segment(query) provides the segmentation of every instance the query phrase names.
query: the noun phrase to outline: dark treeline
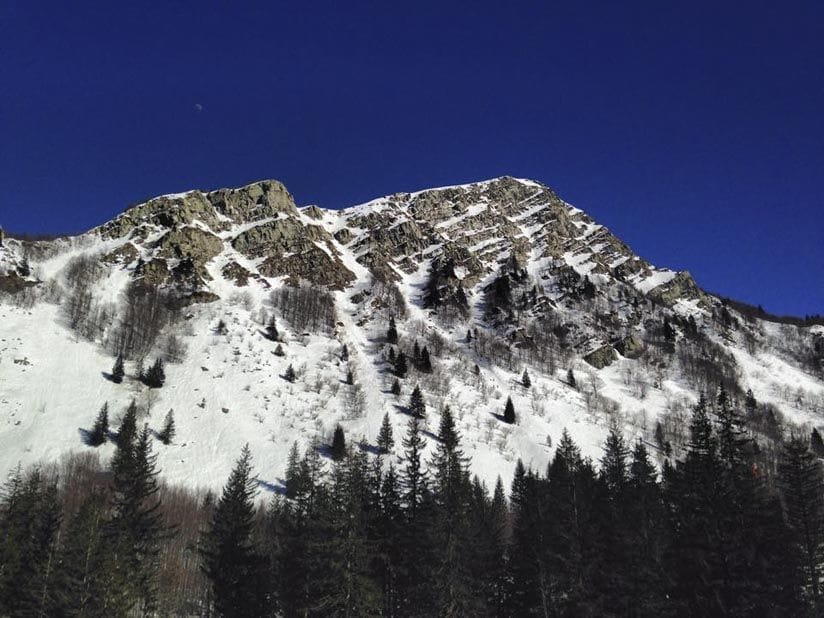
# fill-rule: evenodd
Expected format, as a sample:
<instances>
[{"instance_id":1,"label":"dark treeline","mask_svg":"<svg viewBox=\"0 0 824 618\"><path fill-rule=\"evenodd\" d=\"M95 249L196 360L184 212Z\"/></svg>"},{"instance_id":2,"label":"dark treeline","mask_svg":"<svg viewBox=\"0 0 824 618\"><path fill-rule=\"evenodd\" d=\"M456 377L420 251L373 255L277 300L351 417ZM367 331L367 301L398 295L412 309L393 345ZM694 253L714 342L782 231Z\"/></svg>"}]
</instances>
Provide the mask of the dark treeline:
<instances>
[{"instance_id":1,"label":"dark treeline","mask_svg":"<svg viewBox=\"0 0 824 618\"><path fill-rule=\"evenodd\" d=\"M116 438L117 450L107 471L91 465L62 466L60 475L43 469L12 473L0 503L0 616L220 615L225 616L799 616L820 614L820 581L824 558L824 484L821 466L807 439L789 438L775 477L764 474L755 464L758 447L744 428L743 418L722 392L712 403L702 399L693 410L688 447L679 461L665 462L660 477L643 442L628 446L617 430L609 433L599 465L586 458L565 432L546 471L530 470L519 462L508 493L500 479L492 491L471 474L449 409L442 412L437 437L425 437L422 419L411 416L406 433L395 447L388 421L382 426L379 449L346 446L341 432L338 456L331 462L316 443L303 454L294 446L286 469L286 492L261 505L250 453L245 448L220 497L198 496L159 485L150 430L137 428L133 408L125 413ZM427 439L436 441L433 454L424 459Z\"/></svg>"}]
</instances>

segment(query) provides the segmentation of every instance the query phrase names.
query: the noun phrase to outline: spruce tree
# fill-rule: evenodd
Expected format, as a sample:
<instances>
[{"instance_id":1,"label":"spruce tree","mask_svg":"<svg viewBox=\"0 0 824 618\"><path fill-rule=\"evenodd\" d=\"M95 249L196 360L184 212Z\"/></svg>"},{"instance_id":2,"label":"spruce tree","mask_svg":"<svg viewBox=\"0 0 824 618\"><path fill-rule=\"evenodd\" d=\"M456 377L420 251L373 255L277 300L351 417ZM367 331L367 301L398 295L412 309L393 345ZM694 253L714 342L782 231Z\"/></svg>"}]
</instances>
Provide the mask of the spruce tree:
<instances>
[{"instance_id":1,"label":"spruce tree","mask_svg":"<svg viewBox=\"0 0 824 618\"><path fill-rule=\"evenodd\" d=\"M124 361L122 353L117 355L117 357L111 373L111 380L116 384L122 383L124 376Z\"/></svg>"},{"instance_id":2,"label":"spruce tree","mask_svg":"<svg viewBox=\"0 0 824 618\"><path fill-rule=\"evenodd\" d=\"M409 421L406 435L401 443L404 449L402 458L404 465L401 474L401 483L403 490L403 500L408 519L414 520L418 514L426 492L428 483L427 474L422 461L423 452L426 446L426 442L422 435L421 420L419 416L413 416Z\"/></svg>"},{"instance_id":3,"label":"spruce tree","mask_svg":"<svg viewBox=\"0 0 824 618\"><path fill-rule=\"evenodd\" d=\"M56 573L56 589L54 615L67 616L102 616L107 614L104 605L105 599L106 569L110 559L109 549L104 543L103 535L106 523L106 515L108 508L105 496L99 492L92 492L81 504L76 513L69 519L57 558Z\"/></svg>"},{"instance_id":4,"label":"spruce tree","mask_svg":"<svg viewBox=\"0 0 824 618\"><path fill-rule=\"evenodd\" d=\"M397 397L400 396L401 392L401 388L400 383L397 379L395 379L390 389L392 394Z\"/></svg>"},{"instance_id":5,"label":"spruce tree","mask_svg":"<svg viewBox=\"0 0 824 618\"><path fill-rule=\"evenodd\" d=\"M107 566L106 606L111 607L114 614L138 610L142 613L151 613L156 610L157 599L158 555L161 538L167 533L161 521L157 479L156 456L152 452L149 427L145 425L132 441L120 441L111 465L113 475L112 518L107 526L106 543L111 550L112 560Z\"/></svg>"},{"instance_id":6,"label":"spruce tree","mask_svg":"<svg viewBox=\"0 0 824 618\"><path fill-rule=\"evenodd\" d=\"M0 495L0 593L0 616L48 616L53 614L56 552L61 516L56 480L47 477L38 468L24 475L18 470L12 477Z\"/></svg>"},{"instance_id":7,"label":"spruce tree","mask_svg":"<svg viewBox=\"0 0 824 618\"><path fill-rule=\"evenodd\" d=\"M342 461L346 454L346 444L344 431L341 425L337 424L334 430L333 439L331 445L330 452L331 456L334 461Z\"/></svg>"},{"instance_id":8,"label":"spruce tree","mask_svg":"<svg viewBox=\"0 0 824 618\"><path fill-rule=\"evenodd\" d=\"M171 443L175 436L176 431L173 413L173 409L170 409L165 416L163 427L157 438L165 445L167 445Z\"/></svg>"},{"instance_id":9,"label":"spruce tree","mask_svg":"<svg viewBox=\"0 0 824 618\"><path fill-rule=\"evenodd\" d=\"M377 439L377 444L380 455L388 454L392 449L394 445L393 433L388 412L386 412L383 418L380 430Z\"/></svg>"},{"instance_id":10,"label":"spruce tree","mask_svg":"<svg viewBox=\"0 0 824 618\"><path fill-rule=\"evenodd\" d=\"M92 446L100 446L105 442L107 437L109 428L108 417L108 404L106 401L99 412L88 438L88 444Z\"/></svg>"},{"instance_id":11,"label":"spruce tree","mask_svg":"<svg viewBox=\"0 0 824 618\"><path fill-rule=\"evenodd\" d=\"M524 369L521 380L522 386L528 390L531 386L531 380L529 375L527 369Z\"/></svg>"},{"instance_id":12,"label":"spruce tree","mask_svg":"<svg viewBox=\"0 0 824 618\"><path fill-rule=\"evenodd\" d=\"M295 499L302 493L301 483L302 485L301 470L301 460L297 442L294 442L288 455L285 482L286 480L286 498Z\"/></svg>"},{"instance_id":13,"label":"spruce tree","mask_svg":"<svg viewBox=\"0 0 824 618\"><path fill-rule=\"evenodd\" d=\"M602 498L596 514L599 535L609 537L609 541L596 548L597 555L595 561L600 572L597 582L599 593L605 606L613 609L620 614L628 614L632 606L628 581L629 576L625 567L629 560L632 549L631 527L637 524L630 519L628 458L629 454L622 435L617 428L613 427L607 437L600 469L599 484L602 491L597 492L596 498Z\"/></svg>"},{"instance_id":14,"label":"spruce tree","mask_svg":"<svg viewBox=\"0 0 824 618\"><path fill-rule=\"evenodd\" d=\"M432 540L432 509L428 475L423 464L423 452L427 443L422 436L421 419L414 416L409 421L406 435L402 443L404 450L401 460L402 464L400 475L401 501L404 513L404 522L398 542L400 558L397 568L397 597L400 615L431 615L436 612L433 600L433 586L432 579L434 546Z\"/></svg>"},{"instance_id":15,"label":"spruce tree","mask_svg":"<svg viewBox=\"0 0 824 618\"><path fill-rule=\"evenodd\" d=\"M137 406L133 399L123 416L119 427L116 441L119 451L115 453L115 457L118 457L118 452L129 453L137 434Z\"/></svg>"},{"instance_id":16,"label":"spruce tree","mask_svg":"<svg viewBox=\"0 0 824 618\"><path fill-rule=\"evenodd\" d=\"M503 417L504 421L509 424L514 424L516 421L516 416L513 403L510 396L508 397L505 405Z\"/></svg>"},{"instance_id":17,"label":"spruce tree","mask_svg":"<svg viewBox=\"0 0 824 618\"><path fill-rule=\"evenodd\" d=\"M784 452L779 468L779 482L782 489L794 552L799 558L801 586L811 615L819 615L821 606L821 581L824 574L824 472L820 463L809 449L805 440L793 437L784 446Z\"/></svg>"},{"instance_id":18,"label":"spruce tree","mask_svg":"<svg viewBox=\"0 0 824 618\"><path fill-rule=\"evenodd\" d=\"M370 575L371 550L369 536L374 519L378 515L373 512L372 481L366 454L361 451L351 451L336 463L329 492L328 506L323 514L324 540L316 547L321 561L316 583L319 599L317 605L325 615L352 616L376 615L382 604L380 590Z\"/></svg>"},{"instance_id":19,"label":"spruce tree","mask_svg":"<svg viewBox=\"0 0 824 618\"><path fill-rule=\"evenodd\" d=\"M398 335L394 318L390 316L389 322L389 326L387 330L386 337L387 343L394 345L396 345L398 341Z\"/></svg>"},{"instance_id":20,"label":"spruce tree","mask_svg":"<svg viewBox=\"0 0 824 618\"><path fill-rule=\"evenodd\" d=\"M285 356L285 353L281 344L279 342L274 351L274 355L281 357Z\"/></svg>"},{"instance_id":21,"label":"spruce tree","mask_svg":"<svg viewBox=\"0 0 824 618\"><path fill-rule=\"evenodd\" d=\"M280 335L278 331L274 315L272 316L266 328L266 337L272 341L279 341Z\"/></svg>"},{"instance_id":22,"label":"spruce tree","mask_svg":"<svg viewBox=\"0 0 824 618\"><path fill-rule=\"evenodd\" d=\"M470 551L467 562L471 578L471 589L474 600L474 607L476 615L506 615L508 608L506 592L507 574L506 546L509 514L503 482L500 475L497 479L493 496L490 498L485 484L481 483L477 477L473 478L471 504L469 513Z\"/></svg>"},{"instance_id":23,"label":"spruce tree","mask_svg":"<svg viewBox=\"0 0 824 618\"><path fill-rule=\"evenodd\" d=\"M403 561L402 532L404 525L404 514L402 508L400 482L393 463L390 463L389 468L382 478L380 494L380 515L376 532L377 559L375 567L376 577L383 592L383 615L388 616L398 615L402 604L399 593L398 583L400 567Z\"/></svg>"},{"instance_id":24,"label":"spruce tree","mask_svg":"<svg viewBox=\"0 0 824 618\"><path fill-rule=\"evenodd\" d=\"M163 362L161 358L157 358L155 362L143 376L142 381L151 388L160 388L164 385L166 377Z\"/></svg>"},{"instance_id":25,"label":"spruce tree","mask_svg":"<svg viewBox=\"0 0 824 618\"><path fill-rule=\"evenodd\" d=\"M757 408L758 406L757 401L751 389L748 389L745 395L745 411L747 419L754 419L757 413Z\"/></svg>"},{"instance_id":26,"label":"spruce tree","mask_svg":"<svg viewBox=\"0 0 824 618\"><path fill-rule=\"evenodd\" d=\"M416 385L410 397L409 408L411 414L416 418L423 419L426 413L426 408L424 399L420 387Z\"/></svg>"},{"instance_id":27,"label":"spruce tree","mask_svg":"<svg viewBox=\"0 0 824 618\"><path fill-rule=\"evenodd\" d=\"M252 474L250 449L245 446L225 486L215 509L210 526L203 539L203 566L211 586L212 602L218 616L239 617L264 615L266 589L261 584L262 560L256 549L252 536L254 525L255 509L256 481Z\"/></svg>"},{"instance_id":28,"label":"spruce tree","mask_svg":"<svg viewBox=\"0 0 824 618\"><path fill-rule=\"evenodd\" d=\"M289 382L294 382L296 379L296 373L294 368L291 363L287 368L285 372L283 377Z\"/></svg>"},{"instance_id":29,"label":"spruce tree","mask_svg":"<svg viewBox=\"0 0 824 618\"><path fill-rule=\"evenodd\" d=\"M567 373L567 384L573 388L577 388L577 384L575 376L573 371L571 367Z\"/></svg>"},{"instance_id":30,"label":"spruce tree","mask_svg":"<svg viewBox=\"0 0 824 618\"><path fill-rule=\"evenodd\" d=\"M472 594L472 580L469 568L471 553L469 511L471 507L471 488L468 471L468 460L460 447L460 435L457 430L449 406L441 412L437 447L430 467L434 472L433 485L436 510L433 530L435 546L439 548L436 557L435 574L435 603L442 615L459 616L475 614L479 608L477 600Z\"/></svg>"},{"instance_id":31,"label":"spruce tree","mask_svg":"<svg viewBox=\"0 0 824 618\"><path fill-rule=\"evenodd\" d=\"M433 370L429 351L427 347L424 347L421 352L419 365L418 366L419 370L425 373L431 373Z\"/></svg>"},{"instance_id":32,"label":"spruce tree","mask_svg":"<svg viewBox=\"0 0 824 618\"><path fill-rule=\"evenodd\" d=\"M650 459L643 441L638 440L632 453L625 505L625 521L629 544L629 556L625 566L626 576L625 583L628 615L664 615L667 604L664 568L664 556L667 540L666 520L661 489L657 479L657 471Z\"/></svg>"},{"instance_id":33,"label":"spruce tree","mask_svg":"<svg viewBox=\"0 0 824 618\"><path fill-rule=\"evenodd\" d=\"M810 441L810 447L813 453L819 458L824 457L824 441L820 433L817 428L813 428L811 432Z\"/></svg>"},{"instance_id":34,"label":"spruce tree","mask_svg":"<svg viewBox=\"0 0 824 618\"><path fill-rule=\"evenodd\" d=\"M408 370L406 355L402 351L397 354L394 364L394 371L395 375L399 378L405 378Z\"/></svg>"},{"instance_id":35,"label":"spruce tree","mask_svg":"<svg viewBox=\"0 0 824 618\"><path fill-rule=\"evenodd\" d=\"M532 470L527 470L519 458L516 465L510 492L511 512L511 536L503 595L506 600L506 615L516 616L531 615L557 615L552 598L550 566L548 560L548 543L545 502L542 489Z\"/></svg>"}]
</instances>

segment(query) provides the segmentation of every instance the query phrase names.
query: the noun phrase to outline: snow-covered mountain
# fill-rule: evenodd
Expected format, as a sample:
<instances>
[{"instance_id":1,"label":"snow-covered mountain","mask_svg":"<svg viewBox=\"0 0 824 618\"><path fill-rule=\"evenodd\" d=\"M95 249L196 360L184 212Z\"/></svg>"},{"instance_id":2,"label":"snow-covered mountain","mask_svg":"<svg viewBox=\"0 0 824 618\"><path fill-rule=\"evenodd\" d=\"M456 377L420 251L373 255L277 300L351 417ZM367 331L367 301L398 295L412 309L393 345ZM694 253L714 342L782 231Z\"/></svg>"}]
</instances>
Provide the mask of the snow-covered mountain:
<instances>
[{"instance_id":1,"label":"snow-covered mountain","mask_svg":"<svg viewBox=\"0 0 824 618\"><path fill-rule=\"evenodd\" d=\"M5 237L0 245L0 470L56 458L68 451L91 449L83 439L105 401L115 421L133 398L151 427L159 430L166 412L173 409L178 433L173 445L158 445L159 466L169 481L220 488L243 444L250 445L263 487L278 489L291 445L327 438L339 422L350 440L372 445L387 412L399 443L407 420L406 403L415 384L424 391L431 429L444 405L452 408L474 471L491 483L498 474L508 479L518 458L542 470L565 427L587 455L599 459L606 430L613 424L653 445L670 442L676 451L686 438L684 422L698 393L724 386L742 405L748 388L759 402L750 425L767 438L783 428L824 424L824 327L809 321L781 320L703 292L688 273L655 268L608 231L538 182L505 177L478 183L389 196L341 210L297 206L282 183L266 180L235 189L165 195L134 206L113 220L77 237L29 243ZM157 356L166 359L166 385L151 390L135 378L138 362L151 363ZM396 378L390 358L402 352L411 360L398 397L390 391ZM127 378L119 385L106 378L119 351L125 353ZM508 425L501 417L508 396L513 400L518 422ZM399 334L396 346L386 340L391 317ZM428 354L433 368L415 362L415 348ZM273 341L265 329L274 316L280 341ZM293 382L283 378L290 364L298 375Z\"/></svg>"}]
</instances>

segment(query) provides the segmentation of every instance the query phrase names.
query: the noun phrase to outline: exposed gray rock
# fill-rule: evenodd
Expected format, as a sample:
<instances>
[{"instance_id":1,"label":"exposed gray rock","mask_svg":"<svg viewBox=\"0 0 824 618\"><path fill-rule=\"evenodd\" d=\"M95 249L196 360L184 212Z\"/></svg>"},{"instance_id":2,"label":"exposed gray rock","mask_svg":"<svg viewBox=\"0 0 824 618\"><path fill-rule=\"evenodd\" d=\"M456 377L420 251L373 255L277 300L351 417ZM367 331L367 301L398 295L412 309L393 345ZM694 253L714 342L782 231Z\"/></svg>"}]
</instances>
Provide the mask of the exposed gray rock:
<instances>
[{"instance_id":1,"label":"exposed gray rock","mask_svg":"<svg viewBox=\"0 0 824 618\"><path fill-rule=\"evenodd\" d=\"M615 348L624 358L636 359L643 355L644 351L644 344L642 340L635 336L630 336L622 339L615 343Z\"/></svg>"},{"instance_id":2,"label":"exposed gray rock","mask_svg":"<svg viewBox=\"0 0 824 618\"><path fill-rule=\"evenodd\" d=\"M703 291L699 288L688 271L681 271L672 280L649 291L648 296L658 301L667 306L673 306L678 299L698 299L704 303L706 300L706 296Z\"/></svg>"},{"instance_id":3,"label":"exposed gray rock","mask_svg":"<svg viewBox=\"0 0 824 618\"><path fill-rule=\"evenodd\" d=\"M601 369L609 365L617 359L617 355L614 349L609 345L604 345L582 357L585 361L597 369Z\"/></svg>"},{"instance_id":4,"label":"exposed gray rock","mask_svg":"<svg viewBox=\"0 0 824 618\"><path fill-rule=\"evenodd\" d=\"M169 258L191 258L200 268L224 250L223 240L214 234L192 226L186 226L175 228L166 233L157 243L160 257Z\"/></svg>"},{"instance_id":5,"label":"exposed gray rock","mask_svg":"<svg viewBox=\"0 0 824 618\"><path fill-rule=\"evenodd\" d=\"M283 257L274 256L266 258L259 266L259 272L266 277L286 276L290 285L300 285L301 281L305 281L337 290L342 290L349 286L355 279L355 275L338 260L333 259L324 251L314 244L304 251Z\"/></svg>"}]
</instances>

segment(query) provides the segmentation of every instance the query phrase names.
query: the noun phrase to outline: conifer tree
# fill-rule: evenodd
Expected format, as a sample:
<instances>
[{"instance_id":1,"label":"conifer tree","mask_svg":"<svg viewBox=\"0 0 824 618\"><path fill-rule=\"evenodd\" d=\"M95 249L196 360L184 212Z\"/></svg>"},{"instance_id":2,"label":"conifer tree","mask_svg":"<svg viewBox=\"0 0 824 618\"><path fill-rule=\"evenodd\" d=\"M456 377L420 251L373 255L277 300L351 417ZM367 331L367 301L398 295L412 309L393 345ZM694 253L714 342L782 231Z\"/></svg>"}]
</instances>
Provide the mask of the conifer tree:
<instances>
[{"instance_id":1,"label":"conifer tree","mask_svg":"<svg viewBox=\"0 0 824 618\"><path fill-rule=\"evenodd\" d=\"M291 363L287 368L285 372L283 377L289 382L294 382L296 379L296 373L294 368Z\"/></svg>"},{"instance_id":2,"label":"conifer tree","mask_svg":"<svg viewBox=\"0 0 824 618\"><path fill-rule=\"evenodd\" d=\"M747 419L752 419L756 416L758 406L757 401L751 389L748 389L745 395L745 411Z\"/></svg>"},{"instance_id":3,"label":"conifer tree","mask_svg":"<svg viewBox=\"0 0 824 618\"><path fill-rule=\"evenodd\" d=\"M388 454L392 449L394 445L393 432L388 413L385 413L377 439L377 445L380 454Z\"/></svg>"},{"instance_id":4,"label":"conifer tree","mask_svg":"<svg viewBox=\"0 0 824 618\"><path fill-rule=\"evenodd\" d=\"M391 393L397 397L400 396L401 392L401 388L400 383L397 379L395 379L391 387Z\"/></svg>"},{"instance_id":5,"label":"conifer tree","mask_svg":"<svg viewBox=\"0 0 824 618\"><path fill-rule=\"evenodd\" d=\"M719 392L717 400L718 432L719 457L728 467L733 468L742 464L750 441L745 437L744 422L740 415L731 404L723 386Z\"/></svg>"},{"instance_id":6,"label":"conifer tree","mask_svg":"<svg viewBox=\"0 0 824 618\"><path fill-rule=\"evenodd\" d=\"M112 518L107 526L106 543L111 551L112 559L107 566L106 606L111 608L114 614L136 610L142 613L151 613L156 610L159 542L165 533L159 510L156 457L152 452L150 435L147 425L130 441L118 442L118 447L111 464L113 476Z\"/></svg>"},{"instance_id":7,"label":"conifer tree","mask_svg":"<svg viewBox=\"0 0 824 618\"><path fill-rule=\"evenodd\" d=\"M667 604L664 571L664 553L666 546L666 523L661 488L657 480L657 472L642 441L638 439L632 454L625 504L626 524L629 537L629 555L625 564L626 577L625 581L628 615L663 615Z\"/></svg>"},{"instance_id":8,"label":"conifer tree","mask_svg":"<svg viewBox=\"0 0 824 618\"><path fill-rule=\"evenodd\" d=\"M24 475L18 469L0 494L0 579L0 616L46 616L53 614L56 542L61 516L56 481L45 476L39 468Z\"/></svg>"},{"instance_id":9,"label":"conifer tree","mask_svg":"<svg viewBox=\"0 0 824 618\"><path fill-rule=\"evenodd\" d=\"M166 377L162 359L158 357L155 362L143 376L142 381L151 388L160 388L164 385Z\"/></svg>"},{"instance_id":10,"label":"conifer tree","mask_svg":"<svg viewBox=\"0 0 824 618\"><path fill-rule=\"evenodd\" d=\"M573 371L571 367L567 373L567 384L573 388L577 388L577 384L575 376Z\"/></svg>"},{"instance_id":11,"label":"conifer tree","mask_svg":"<svg viewBox=\"0 0 824 618\"><path fill-rule=\"evenodd\" d=\"M811 432L810 441L810 447L813 453L818 457L824 457L824 440L821 435L817 428L813 428Z\"/></svg>"},{"instance_id":12,"label":"conifer tree","mask_svg":"<svg viewBox=\"0 0 824 618\"><path fill-rule=\"evenodd\" d=\"M116 442L119 450L114 454L117 458L118 452L129 453L137 434L137 406L133 399L123 416L119 427Z\"/></svg>"},{"instance_id":13,"label":"conifer tree","mask_svg":"<svg viewBox=\"0 0 824 618\"><path fill-rule=\"evenodd\" d=\"M107 615L104 608L106 576L105 570L109 559L109 549L104 545L103 536L107 507L106 498L102 493L94 491L84 500L75 514L69 519L57 558L56 572L57 588L54 607L54 615L69 616L98 616Z\"/></svg>"},{"instance_id":14,"label":"conifer tree","mask_svg":"<svg viewBox=\"0 0 824 618\"><path fill-rule=\"evenodd\" d=\"M527 369L524 369L522 376L521 382L523 387L527 389L531 388L531 380L529 375Z\"/></svg>"},{"instance_id":15,"label":"conifer tree","mask_svg":"<svg viewBox=\"0 0 824 618\"><path fill-rule=\"evenodd\" d=\"M341 425L337 424L334 430L333 438L330 451L331 456L334 461L342 461L346 454L346 444L344 431Z\"/></svg>"},{"instance_id":16,"label":"conifer tree","mask_svg":"<svg viewBox=\"0 0 824 618\"><path fill-rule=\"evenodd\" d=\"M426 413L426 408L424 398L419 386L416 385L410 397L409 409L411 414L416 418L423 419Z\"/></svg>"},{"instance_id":17,"label":"conifer tree","mask_svg":"<svg viewBox=\"0 0 824 618\"><path fill-rule=\"evenodd\" d=\"M637 524L630 520L628 460L629 454L622 435L614 426L607 435L599 477L600 487L604 490L596 493L596 499L601 497L600 506L595 516L600 527L598 531L603 537L609 537L609 541L596 548L596 564L600 572L597 582L600 594L606 607L614 608L618 614L627 614L631 605L629 597L630 587L627 580L629 576L624 567L629 561L629 557L632 551L631 527Z\"/></svg>"},{"instance_id":18,"label":"conifer tree","mask_svg":"<svg viewBox=\"0 0 824 618\"><path fill-rule=\"evenodd\" d=\"M324 527L330 532L318 548L322 558L318 584L319 600L317 606L327 615L352 616L376 615L381 605L380 590L370 576L370 551L368 535L373 516L370 494L370 473L365 452L351 451L336 463L330 488L328 508L324 516L328 520Z\"/></svg>"},{"instance_id":19,"label":"conifer tree","mask_svg":"<svg viewBox=\"0 0 824 618\"><path fill-rule=\"evenodd\" d=\"M232 617L255 616L264 615L265 588L260 580L262 560L255 548L252 536L254 525L256 484L251 465L251 455L249 448L245 446L224 488L213 515L211 525L204 538L203 549L204 570L211 584L212 602L218 615Z\"/></svg>"},{"instance_id":20,"label":"conifer tree","mask_svg":"<svg viewBox=\"0 0 824 618\"><path fill-rule=\"evenodd\" d=\"M281 344L279 342L274 351L274 355L281 357L285 356L285 353Z\"/></svg>"},{"instance_id":21,"label":"conifer tree","mask_svg":"<svg viewBox=\"0 0 824 618\"><path fill-rule=\"evenodd\" d=\"M409 422L406 435L402 443L404 450L401 460L403 466L400 473L401 502L404 513L404 521L398 542L400 558L397 568L396 593L401 615L430 615L437 612L433 599L433 555L436 551L432 539L432 506L428 474L423 463L423 453L426 443L422 435L422 420L414 415Z\"/></svg>"},{"instance_id":22,"label":"conifer tree","mask_svg":"<svg viewBox=\"0 0 824 618\"><path fill-rule=\"evenodd\" d=\"M421 352L420 360L419 365L419 370L425 373L431 373L433 369L432 365L429 351L427 347L424 347Z\"/></svg>"},{"instance_id":23,"label":"conifer tree","mask_svg":"<svg viewBox=\"0 0 824 618\"><path fill-rule=\"evenodd\" d=\"M266 328L266 334L268 338L272 341L279 341L280 335L276 323L275 318L276 317L272 316Z\"/></svg>"},{"instance_id":24,"label":"conifer tree","mask_svg":"<svg viewBox=\"0 0 824 618\"><path fill-rule=\"evenodd\" d=\"M479 615L506 615L509 608L506 595L507 585L507 561L505 553L507 542L507 524L509 520L509 514L503 482L499 475L496 482L494 493L491 500L486 487L476 476L472 483L472 500L469 514L470 552L467 562L471 577L471 588L474 599L475 613Z\"/></svg>"},{"instance_id":25,"label":"conifer tree","mask_svg":"<svg viewBox=\"0 0 824 618\"><path fill-rule=\"evenodd\" d=\"M392 345L396 345L398 341L398 335L395 322L394 317L389 317L389 326L387 330L386 337L387 343Z\"/></svg>"},{"instance_id":26,"label":"conifer tree","mask_svg":"<svg viewBox=\"0 0 824 618\"><path fill-rule=\"evenodd\" d=\"M512 528L505 588L506 608L508 615L516 616L529 615L555 615L551 589L551 574L549 570L547 526L544 517L546 513L541 487L532 470L527 470L519 458L516 465L510 493Z\"/></svg>"},{"instance_id":27,"label":"conifer tree","mask_svg":"<svg viewBox=\"0 0 824 618\"><path fill-rule=\"evenodd\" d=\"M167 413L164 420L164 425L161 431L158 435L158 438L165 446L171 443L175 436L176 430L172 408Z\"/></svg>"},{"instance_id":28,"label":"conifer tree","mask_svg":"<svg viewBox=\"0 0 824 618\"><path fill-rule=\"evenodd\" d=\"M395 375L399 378L405 378L408 370L406 355L402 351L397 354L395 359L394 366L394 371Z\"/></svg>"},{"instance_id":29,"label":"conifer tree","mask_svg":"<svg viewBox=\"0 0 824 618\"><path fill-rule=\"evenodd\" d=\"M354 383L354 377L353 373L351 369L347 371L347 375L346 380L347 385L353 385Z\"/></svg>"},{"instance_id":30,"label":"conifer tree","mask_svg":"<svg viewBox=\"0 0 824 618\"><path fill-rule=\"evenodd\" d=\"M807 447L806 441L793 437L785 444L783 457L779 467L779 482L782 489L786 506L787 519L791 530L790 537L795 553L799 558L800 578L805 600L812 615L818 615L822 604L821 597L821 581L824 574L824 472L820 463Z\"/></svg>"},{"instance_id":31,"label":"conifer tree","mask_svg":"<svg viewBox=\"0 0 824 618\"><path fill-rule=\"evenodd\" d=\"M295 441L292 446L287 460L286 475L286 497L292 499L296 499L301 492L301 460L297 442Z\"/></svg>"},{"instance_id":32,"label":"conifer tree","mask_svg":"<svg viewBox=\"0 0 824 618\"><path fill-rule=\"evenodd\" d=\"M441 412L437 448L430 466L434 472L434 498L437 509L434 524L434 541L439 550L436 555L435 584L435 603L442 615L459 616L475 614L478 608L477 601L472 595L472 582L469 570L470 552L469 510L471 506L471 488L468 472L468 460L460 447L460 435L457 430L449 406Z\"/></svg>"},{"instance_id":33,"label":"conifer tree","mask_svg":"<svg viewBox=\"0 0 824 618\"><path fill-rule=\"evenodd\" d=\"M509 424L514 424L516 421L516 416L513 403L510 396L508 397L505 405L503 417L504 421Z\"/></svg>"},{"instance_id":34,"label":"conifer tree","mask_svg":"<svg viewBox=\"0 0 824 618\"><path fill-rule=\"evenodd\" d=\"M117 357L111 373L111 380L115 383L119 384L122 383L125 374L124 369L124 361L122 353L117 355Z\"/></svg>"},{"instance_id":35,"label":"conifer tree","mask_svg":"<svg viewBox=\"0 0 824 618\"><path fill-rule=\"evenodd\" d=\"M398 615L401 605L398 593L399 568L402 563L402 546L401 541L404 522L401 501L401 490L398 477L393 463L390 463L389 468L382 478L380 496L380 517L377 530L377 550L376 579L380 582L383 593L383 615L387 616Z\"/></svg>"},{"instance_id":36,"label":"conifer tree","mask_svg":"<svg viewBox=\"0 0 824 618\"><path fill-rule=\"evenodd\" d=\"M403 458L404 466L401 473L401 483L403 490L403 500L408 519L415 519L423 501L428 486L427 474L423 465L422 458L426 443L421 433L421 418L414 415L409 421L406 435L401 443L404 449Z\"/></svg>"},{"instance_id":37,"label":"conifer tree","mask_svg":"<svg viewBox=\"0 0 824 618\"><path fill-rule=\"evenodd\" d=\"M108 415L108 404L106 401L99 412L88 438L88 444L92 446L101 446L106 440L109 428Z\"/></svg>"}]
</instances>

